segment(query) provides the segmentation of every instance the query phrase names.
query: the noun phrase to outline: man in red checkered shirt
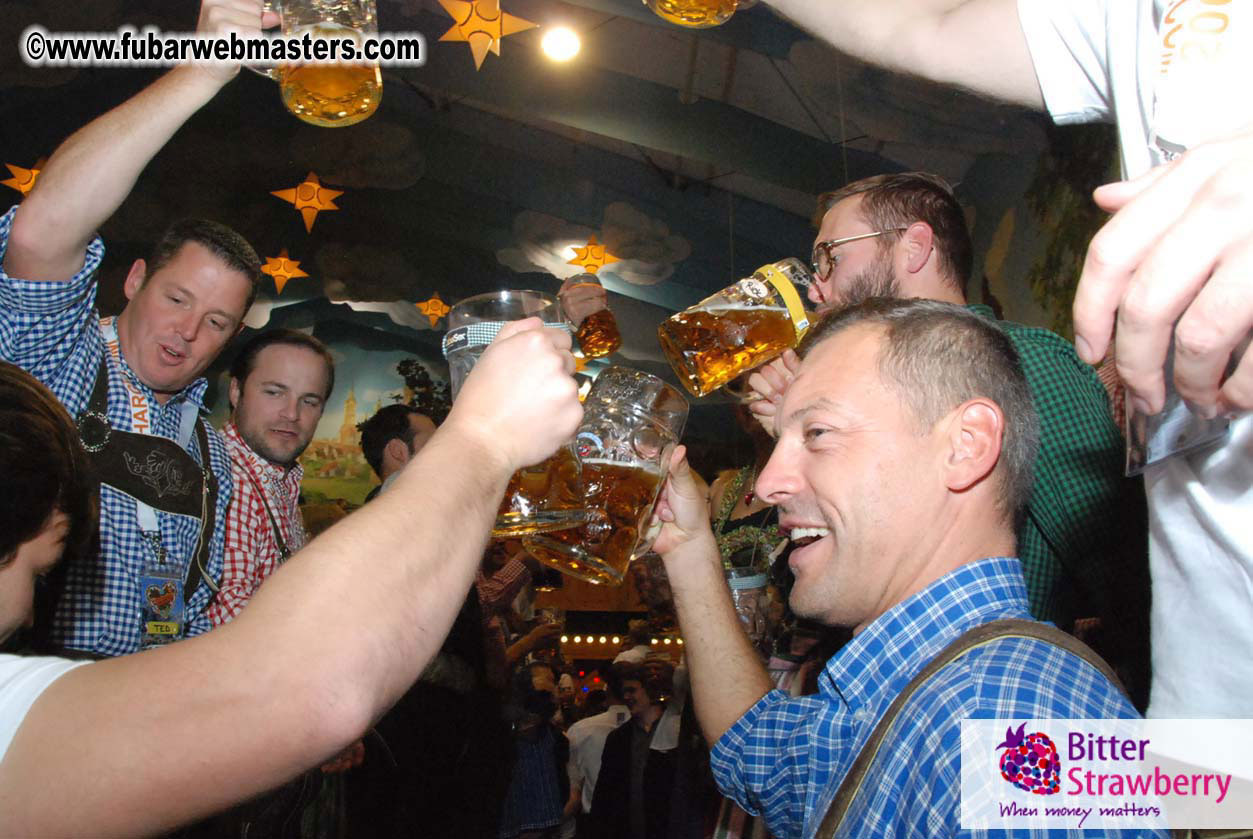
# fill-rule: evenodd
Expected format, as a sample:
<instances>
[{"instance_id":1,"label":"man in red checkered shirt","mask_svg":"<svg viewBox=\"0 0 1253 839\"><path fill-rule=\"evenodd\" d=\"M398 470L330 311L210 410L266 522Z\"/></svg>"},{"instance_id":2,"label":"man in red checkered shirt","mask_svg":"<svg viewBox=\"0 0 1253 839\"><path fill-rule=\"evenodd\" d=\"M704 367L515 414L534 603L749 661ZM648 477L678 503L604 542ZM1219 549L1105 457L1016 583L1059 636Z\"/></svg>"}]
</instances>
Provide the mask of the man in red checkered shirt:
<instances>
[{"instance_id":1,"label":"man in red checkered shirt","mask_svg":"<svg viewBox=\"0 0 1253 839\"><path fill-rule=\"evenodd\" d=\"M214 627L229 621L239 614L258 587L285 559L304 545L306 536L298 504L303 469L296 461L311 441L334 383L334 364L327 348L315 338L297 330L277 329L256 335L241 351L231 366L229 395L233 418L222 429L230 456L234 490L225 523L224 568L219 591L208 611Z\"/></svg>"}]
</instances>

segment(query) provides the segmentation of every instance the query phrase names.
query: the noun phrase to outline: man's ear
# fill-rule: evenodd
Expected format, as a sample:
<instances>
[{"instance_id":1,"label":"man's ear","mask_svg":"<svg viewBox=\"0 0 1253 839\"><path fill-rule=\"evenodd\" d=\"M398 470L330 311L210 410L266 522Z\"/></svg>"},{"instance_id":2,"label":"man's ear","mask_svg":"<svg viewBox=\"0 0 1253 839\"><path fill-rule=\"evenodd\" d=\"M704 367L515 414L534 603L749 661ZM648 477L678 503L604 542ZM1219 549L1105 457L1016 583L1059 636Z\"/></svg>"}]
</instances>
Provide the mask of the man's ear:
<instances>
[{"instance_id":1,"label":"man's ear","mask_svg":"<svg viewBox=\"0 0 1253 839\"><path fill-rule=\"evenodd\" d=\"M394 461L402 465L407 464L410 458L409 448L405 442L399 438L393 438L385 444L384 451L384 458L390 457Z\"/></svg>"},{"instance_id":2,"label":"man's ear","mask_svg":"<svg viewBox=\"0 0 1253 839\"><path fill-rule=\"evenodd\" d=\"M975 486L993 473L999 460L1004 429L1004 417L999 405L987 398L977 397L962 404L951 413L945 429L947 452L944 464L946 485L951 491L962 492Z\"/></svg>"},{"instance_id":3,"label":"man's ear","mask_svg":"<svg viewBox=\"0 0 1253 839\"><path fill-rule=\"evenodd\" d=\"M930 225L922 221L915 221L902 233L901 242L905 249L905 269L911 273L916 273L922 270L927 264L934 252L934 233Z\"/></svg>"},{"instance_id":4,"label":"man's ear","mask_svg":"<svg viewBox=\"0 0 1253 839\"><path fill-rule=\"evenodd\" d=\"M233 414L236 409L242 393L240 383L238 379L231 377L229 382L228 393L228 399L231 410Z\"/></svg>"},{"instance_id":5,"label":"man's ear","mask_svg":"<svg viewBox=\"0 0 1253 839\"><path fill-rule=\"evenodd\" d=\"M142 259L137 259L132 265L124 282L124 292L127 300L132 300L142 286L145 279L146 271L146 262Z\"/></svg>"}]
</instances>

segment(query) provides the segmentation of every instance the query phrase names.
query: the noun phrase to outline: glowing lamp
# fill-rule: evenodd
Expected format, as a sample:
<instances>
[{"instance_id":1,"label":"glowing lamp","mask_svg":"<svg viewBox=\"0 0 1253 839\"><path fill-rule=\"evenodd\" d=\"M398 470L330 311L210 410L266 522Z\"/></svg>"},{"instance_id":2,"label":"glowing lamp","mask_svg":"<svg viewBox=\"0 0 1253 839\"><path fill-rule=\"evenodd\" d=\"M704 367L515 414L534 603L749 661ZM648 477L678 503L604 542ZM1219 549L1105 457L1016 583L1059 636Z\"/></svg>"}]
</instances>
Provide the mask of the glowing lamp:
<instances>
[{"instance_id":1,"label":"glowing lamp","mask_svg":"<svg viewBox=\"0 0 1253 839\"><path fill-rule=\"evenodd\" d=\"M557 62L569 61L577 55L581 48L581 42L579 36L570 27L558 26L547 30L541 41L541 48L544 54L551 60Z\"/></svg>"}]
</instances>

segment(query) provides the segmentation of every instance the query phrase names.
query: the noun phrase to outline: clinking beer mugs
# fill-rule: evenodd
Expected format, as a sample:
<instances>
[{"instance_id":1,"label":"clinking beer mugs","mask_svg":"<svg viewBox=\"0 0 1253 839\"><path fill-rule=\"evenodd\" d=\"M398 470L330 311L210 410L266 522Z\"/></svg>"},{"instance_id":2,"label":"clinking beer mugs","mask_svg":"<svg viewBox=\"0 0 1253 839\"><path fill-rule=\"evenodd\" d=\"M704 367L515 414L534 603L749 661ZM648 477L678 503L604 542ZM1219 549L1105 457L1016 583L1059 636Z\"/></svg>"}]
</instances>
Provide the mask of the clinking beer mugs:
<instances>
[{"instance_id":1,"label":"clinking beer mugs","mask_svg":"<svg viewBox=\"0 0 1253 839\"><path fill-rule=\"evenodd\" d=\"M797 344L810 325L797 286L808 286L810 271L800 260L790 258L763 266L748 277L664 321L657 331L661 346L679 379L694 396L702 397L733 380L743 373L769 361Z\"/></svg>"},{"instance_id":2,"label":"clinking beer mugs","mask_svg":"<svg viewBox=\"0 0 1253 839\"><path fill-rule=\"evenodd\" d=\"M655 376L628 368L615 366L605 369L595 380L584 404L585 415L574 440L582 467L583 504L594 516L587 523L572 529L523 537L523 544L532 556L567 574L596 583L619 584L648 527L655 501L667 473L670 457L682 433L689 406L680 392Z\"/></svg>"},{"instance_id":3,"label":"clinking beer mugs","mask_svg":"<svg viewBox=\"0 0 1253 839\"><path fill-rule=\"evenodd\" d=\"M306 122L323 127L342 127L361 122L373 114L381 101L382 81L378 62L361 61L336 64L281 64L275 68L249 68L278 82L283 103L291 113ZM265 9L279 13L282 34L288 38L300 38L307 34L314 40L354 39L359 53L365 37L377 36L376 0L266 0Z\"/></svg>"},{"instance_id":4,"label":"clinking beer mugs","mask_svg":"<svg viewBox=\"0 0 1253 839\"><path fill-rule=\"evenodd\" d=\"M580 464L570 443L558 449L554 455L542 462L519 470L510 478L492 534L496 538L574 527L593 517L585 508ZM443 350L449 365L451 393L454 401L471 369L505 323L530 317L539 317L548 328L569 329L559 305L553 297L535 290L493 292L468 298L455 304L448 313L449 330L444 339Z\"/></svg>"}]
</instances>

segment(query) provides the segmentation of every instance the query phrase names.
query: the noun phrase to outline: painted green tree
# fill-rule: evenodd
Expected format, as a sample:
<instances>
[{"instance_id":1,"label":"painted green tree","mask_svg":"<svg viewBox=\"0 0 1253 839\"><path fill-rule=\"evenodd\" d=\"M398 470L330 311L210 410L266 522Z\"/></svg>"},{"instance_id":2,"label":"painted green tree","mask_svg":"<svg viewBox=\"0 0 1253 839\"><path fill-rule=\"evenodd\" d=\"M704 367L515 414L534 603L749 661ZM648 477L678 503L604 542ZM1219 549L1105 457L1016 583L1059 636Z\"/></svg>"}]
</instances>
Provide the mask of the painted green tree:
<instances>
[{"instance_id":1,"label":"painted green tree","mask_svg":"<svg viewBox=\"0 0 1253 839\"><path fill-rule=\"evenodd\" d=\"M408 401L414 407L430 418L438 425L446 418L451 406L450 386L447 382L436 380L425 365L418 358L406 358L397 363L397 372L404 379L406 391L412 395ZM401 401L404 397L399 395L396 400Z\"/></svg>"},{"instance_id":2,"label":"painted green tree","mask_svg":"<svg viewBox=\"0 0 1253 839\"><path fill-rule=\"evenodd\" d=\"M1116 162L1117 136L1113 126L1105 124L1070 125L1050 128L1050 150L1041 156L1038 170L1025 198L1043 233L1044 244L1033 263L1029 278L1034 298L1049 314L1051 330L1068 337L1073 335L1071 305L1088 244L1108 216L1092 200L1091 193L1096 186L1117 178Z\"/></svg>"}]
</instances>

